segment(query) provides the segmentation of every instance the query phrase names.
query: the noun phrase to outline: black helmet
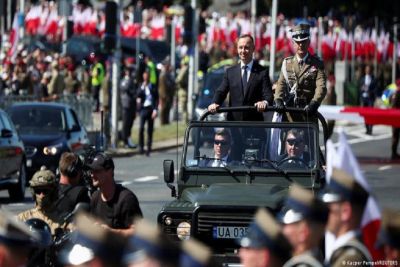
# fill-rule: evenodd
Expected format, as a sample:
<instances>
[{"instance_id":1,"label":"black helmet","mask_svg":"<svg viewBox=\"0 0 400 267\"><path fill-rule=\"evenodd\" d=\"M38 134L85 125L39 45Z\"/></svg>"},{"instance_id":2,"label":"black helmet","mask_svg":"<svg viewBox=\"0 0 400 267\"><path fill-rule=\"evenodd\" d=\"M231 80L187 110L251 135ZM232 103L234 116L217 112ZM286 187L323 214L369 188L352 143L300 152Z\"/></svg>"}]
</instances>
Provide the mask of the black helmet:
<instances>
[{"instance_id":1,"label":"black helmet","mask_svg":"<svg viewBox=\"0 0 400 267\"><path fill-rule=\"evenodd\" d=\"M30 231L34 233L37 233L40 237L39 244L44 247L48 247L52 244L52 239L51 230L48 224L42 220L37 218L31 218L24 222L28 225Z\"/></svg>"}]
</instances>

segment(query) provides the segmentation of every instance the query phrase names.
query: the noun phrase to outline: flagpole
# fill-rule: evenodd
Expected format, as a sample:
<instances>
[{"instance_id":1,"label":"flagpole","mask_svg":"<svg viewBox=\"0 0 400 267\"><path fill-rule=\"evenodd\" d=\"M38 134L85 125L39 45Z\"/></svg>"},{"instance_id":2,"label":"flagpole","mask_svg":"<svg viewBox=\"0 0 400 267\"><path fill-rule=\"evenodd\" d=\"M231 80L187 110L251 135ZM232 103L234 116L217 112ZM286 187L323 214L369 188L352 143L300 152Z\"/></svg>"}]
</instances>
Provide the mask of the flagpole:
<instances>
[{"instance_id":1,"label":"flagpole","mask_svg":"<svg viewBox=\"0 0 400 267\"><path fill-rule=\"evenodd\" d=\"M378 33L379 23L378 18L379 17L375 16L375 29L377 38L376 38L375 42L374 59L374 76L377 77L378 70L377 56L378 58Z\"/></svg>"},{"instance_id":2,"label":"flagpole","mask_svg":"<svg viewBox=\"0 0 400 267\"><path fill-rule=\"evenodd\" d=\"M396 79L396 71L397 53L398 42L397 39L397 34L398 26L397 17L394 17L393 36L394 36L393 39L394 44L393 47L393 52L392 69L392 83L395 83Z\"/></svg>"},{"instance_id":3,"label":"flagpole","mask_svg":"<svg viewBox=\"0 0 400 267\"><path fill-rule=\"evenodd\" d=\"M279 0L273 0L272 2L271 15L271 34L270 53L270 64L269 73L270 79L273 83L274 81L275 63L275 59L276 39L276 27L277 7L277 1Z\"/></svg>"}]
</instances>

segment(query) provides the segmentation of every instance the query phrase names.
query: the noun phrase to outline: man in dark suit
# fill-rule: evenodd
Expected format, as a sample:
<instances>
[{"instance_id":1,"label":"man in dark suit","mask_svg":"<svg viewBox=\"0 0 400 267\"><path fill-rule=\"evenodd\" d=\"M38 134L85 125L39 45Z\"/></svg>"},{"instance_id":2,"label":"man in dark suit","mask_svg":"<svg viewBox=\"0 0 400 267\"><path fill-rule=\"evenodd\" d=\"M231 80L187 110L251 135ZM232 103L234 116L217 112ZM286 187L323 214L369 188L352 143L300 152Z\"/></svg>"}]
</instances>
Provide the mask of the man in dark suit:
<instances>
[{"instance_id":1,"label":"man in dark suit","mask_svg":"<svg viewBox=\"0 0 400 267\"><path fill-rule=\"evenodd\" d=\"M214 138L214 153L213 158L207 158L203 160L200 162L200 166L205 167L222 167L227 165L231 160L229 156L231 149L231 135L228 129L221 129L216 132Z\"/></svg>"},{"instance_id":2,"label":"man in dark suit","mask_svg":"<svg viewBox=\"0 0 400 267\"><path fill-rule=\"evenodd\" d=\"M365 69L365 73L360 79L358 83L359 88L360 92L359 91L360 97L360 103L362 107L373 107L374 105L375 99L378 92L377 85L377 81L372 73L371 66L366 64ZM366 134L371 135L372 135L372 125L366 124L365 123L366 130Z\"/></svg>"},{"instance_id":3,"label":"man in dark suit","mask_svg":"<svg viewBox=\"0 0 400 267\"><path fill-rule=\"evenodd\" d=\"M208 107L208 111L215 113L226 97L229 92L229 107L244 106L255 106L259 112L233 112L228 114L227 120L240 121L244 120L253 121L263 121L263 113L258 113L264 111L267 106L272 104L273 98L271 83L269 78L267 69L254 60L253 59L253 53L255 49L254 40L251 35L243 35L238 38L237 46L240 63L227 69L225 73L223 81L221 85L216 91L213 99L213 103Z\"/></svg>"}]
</instances>

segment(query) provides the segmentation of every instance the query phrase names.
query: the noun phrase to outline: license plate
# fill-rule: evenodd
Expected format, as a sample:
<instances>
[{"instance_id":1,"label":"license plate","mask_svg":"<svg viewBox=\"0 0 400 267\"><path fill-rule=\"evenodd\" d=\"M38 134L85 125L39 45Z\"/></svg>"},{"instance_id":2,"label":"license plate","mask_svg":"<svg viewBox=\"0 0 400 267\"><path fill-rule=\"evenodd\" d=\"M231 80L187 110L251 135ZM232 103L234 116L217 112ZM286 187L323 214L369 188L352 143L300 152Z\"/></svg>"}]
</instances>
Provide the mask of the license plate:
<instances>
[{"instance_id":1,"label":"license plate","mask_svg":"<svg viewBox=\"0 0 400 267\"><path fill-rule=\"evenodd\" d=\"M32 167L32 160L31 159L27 159L26 164L27 167Z\"/></svg>"},{"instance_id":2,"label":"license plate","mask_svg":"<svg viewBox=\"0 0 400 267\"><path fill-rule=\"evenodd\" d=\"M215 226L217 227L213 227L213 237L216 239L237 239L242 237L246 235L248 230L248 227L237 227L219 226Z\"/></svg>"}]
</instances>

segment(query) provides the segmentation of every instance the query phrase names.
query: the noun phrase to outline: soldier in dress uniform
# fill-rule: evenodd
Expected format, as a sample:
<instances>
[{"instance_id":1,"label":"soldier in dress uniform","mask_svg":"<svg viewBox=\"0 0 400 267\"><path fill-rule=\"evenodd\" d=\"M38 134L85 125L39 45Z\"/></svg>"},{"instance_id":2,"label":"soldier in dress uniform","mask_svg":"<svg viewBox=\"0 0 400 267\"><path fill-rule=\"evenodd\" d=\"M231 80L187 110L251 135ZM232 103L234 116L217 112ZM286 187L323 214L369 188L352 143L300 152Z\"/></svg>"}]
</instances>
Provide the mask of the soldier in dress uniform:
<instances>
[{"instance_id":1,"label":"soldier in dress uniform","mask_svg":"<svg viewBox=\"0 0 400 267\"><path fill-rule=\"evenodd\" d=\"M400 211L396 210L388 209L383 210L381 228L379 235L377 245L379 246L383 246L385 257L385 266L397 266L400 262Z\"/></svg>"},{"instance_id":2,"label":"soldier in dress uniform","mask_svg":"<svg viewBox=\"0 0 400 267\"><path fill-rule=\"evenodd\" d=\"M283 232L293 247L293 256L289 261L285 263L284 267L302 266L303 267L323 267L323 258L319 246L324 236L326 223L328 219L329 211L327 205L317 198L314 195L311 191L295 184L290 187L288 197L285 203L285 210L280 214L279 219L283 225Z\"/></svg>"},{"instance_id":3,"label":"soldier in dress uniform","mask_svg":"<svg viewBox=\"0 0 400 267\"><path fill-rule=\"evenodd\" d=\"M326 76L323 62L317 57L309 53L308 50L310 43L310 25L301 23L291 29L293 44L296 51L295 55L284 59L280 75L277 84L274 97L276 107L281 111L284 111L285 106L290 107L296 107L304 109L310 115L314 115L318 109L327 92L326 83ZM294 115L286 113L287 120L305 120Z\"/></svg>"},{"instance_id":4,"label":"soldier in dress uniform","mask_svg":"<svg viewBox=\"0 0 400 267\"><path fill-rule=\"evenodd\" d=\"M248 234L240 240L241 248L239 254L243 267L266 267L277 266L281 267L291 256L292 247L282 232L282 228L271 214L265 209L262 208L258 210L252 223L249 227Z\"/></svg>"},{"instance_id":5,"label":"soldier in dress uniform","mask_svg":"<svg viewBox=\"0 0 400 267\"><path fill-rule=\"evenodd\" d=\"M135 234L128 240L128 244L123 259L124 266L131 267L174 267L179 266L179 261L180 251L177 245L170 240L163 234L156 224L154 224L146 220L141 220L136 223L135 228Z\"/></svg>"},{"instance_id":6,"label":"soldier in dress uniform","mask_svg":"<svg viewBox=\"0 0 400 267\"><path fill-rule=\"evenodd\" d=\"M128 240L122 235L113 232L106 228L99 225L93 217L87 213L83 212L77 214L75 219L76 229L71 238L72 246L68 246L60 253L60 262L64 264L64 266L83 266L112 267L120 267L122 263L123 252Z\"/></svg>"},{"instance_id":7,"label":"soldier in dress uniform","mask_svg":"<svg viewBox=\"0 0 400 267\"><path fill-rule=\"evenodd\" d=\"M39 245L40 237L38 233L31 232L28 226L22 222L15 219L14 215L8 212L1 208L0 213L0 266L5 267L14 267L25 266L28 260L31 249Z\"/></svg>"},{"instance_id":8,"label":"soldier in dress uniform","mask_svg":"<svg viewBox=\"0 0 400 267\"><path fill-rule=\"evenodd\" d=\"M326 259L331 267L349 265L353 265L361 262L371 262L372 260L370 253L361 240L361 234L360 227L363 214L369 195L367 191L349 174L342 170L334 168L332 172L332 178L320 196L323 202L327 203L330 211L326 230L335 235L335 240L333 244L326 247Z\"/></svg>"}]
</instances>

